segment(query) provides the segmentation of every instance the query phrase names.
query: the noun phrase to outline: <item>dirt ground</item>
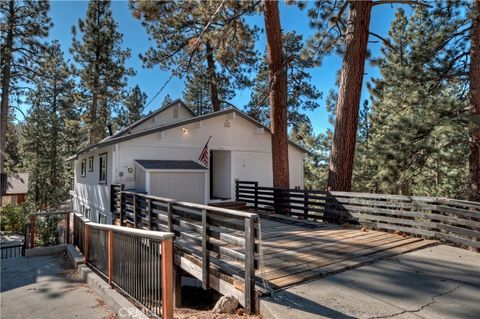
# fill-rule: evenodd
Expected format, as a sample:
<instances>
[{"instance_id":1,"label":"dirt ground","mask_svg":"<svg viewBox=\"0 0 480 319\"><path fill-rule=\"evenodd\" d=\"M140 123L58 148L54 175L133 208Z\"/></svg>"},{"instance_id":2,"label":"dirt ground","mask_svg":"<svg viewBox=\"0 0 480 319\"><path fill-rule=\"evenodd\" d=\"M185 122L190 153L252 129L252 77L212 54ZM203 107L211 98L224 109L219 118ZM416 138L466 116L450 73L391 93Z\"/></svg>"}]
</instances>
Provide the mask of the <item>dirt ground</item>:
<instances>
[{"instance_id":1,"label":"dirt ground","mask_svg":"<svg viewBox=\"0 0 480 319\"><path fill-rule=\"evenodd\" d=\"M238 309L235 314L215 314L208 310L200 310L184 308L179 309L175 309L174 314L174 319L261 319L260 315L246 315L242 308Z\"/></svg>"}]
</instances>

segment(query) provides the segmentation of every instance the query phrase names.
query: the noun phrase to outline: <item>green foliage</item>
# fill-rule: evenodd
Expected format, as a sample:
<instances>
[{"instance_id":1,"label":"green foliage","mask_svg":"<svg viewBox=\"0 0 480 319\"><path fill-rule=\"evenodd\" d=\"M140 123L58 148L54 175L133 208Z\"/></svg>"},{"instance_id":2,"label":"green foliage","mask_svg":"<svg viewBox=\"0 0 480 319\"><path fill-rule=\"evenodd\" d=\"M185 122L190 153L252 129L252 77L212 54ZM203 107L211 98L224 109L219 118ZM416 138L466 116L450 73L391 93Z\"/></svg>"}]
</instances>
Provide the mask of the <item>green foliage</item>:
<instances>
[{"instance_id":1,"label":"green foliage","mask_svg":"<svg viewBox=\"0 0 480 319\"><path fill-rule=\"evenodd\" d=\"M5 206L0 208L0 230L16 234L23 234L24 224L29 221L28 216L32 205L26 204L20 205L15 205L9 204Z\"/></svg>"},{"instance_id":2,"label":"green foliage","mask_svg":"<svg viewBox=\"0 0 480 319\"><path fill-rule=\"evenodd\" d=\"M107 124L111 123L112 111L120 109L123 100L122 91L126 84L126 77L134 74L133 69L125 67L125 61L130 55L130 50L121 48L123 35L117 31L117 24L113 18L109 1L90 0L85 20L79 20L78 27L72 27L72 33L73 37L72 46L70 50L78 67L76 71L80 78L80 87L81 91L80 100L89 115L84 118L90 132L90 143L98 142L107 135Z\"/></svg>"},{"instance_id":3,"label":"green foliage","mask_svg":"<svg viewBox=\"0 0 480 319\"><path fill-rule=\"evenodd\" d=\"M49 5L49 1L13 0L0 2L0 37L0 66L2 73L5 72L5 68L9 68L11 72L9 82L10 86L9 90L10 100L11 104L20 104L22 96L25 92L25 86L21 83L29 82L36 76L35 69L38 62L38 58L45 47L41 40L47 37L52 24L48 15ZM8 41L9 34L12 34L12 42L10 47Z\"/></svg>"},{"instance_id":4,"label":"green foliage","mask_svg":"<svg viewBox=\"0 0 480 319\"><path fill-rule=\"evenodd\" d=\"M194 74L190 74L186 76L185 89L183 93L183 99L188 106L198 115L203 115L211 112L212 110L211 93L209 88L204 79L209 77L205 67L199 67ZM218 86L217 87L220 101L224 104L228 105L227 101L234 97L234 92L228 85L229 81L220 75L217 81Z\"/></svg>"},{"instance_id":5,"label":"green foliage","mask_svg":"<svg viewBox=\"0 0 480 319\"><path fill-rule=\"evenodd\" d=\"M217 1L130 1L131 10L134 16L142 21L143 25L155 44L146 53L141 56L145 66L151 68L158 65L161 69L172 73L179 78L188 77L187 91L197 91L199 87L189 89L188 87L196 84L195 80L200 78L204 88L208 89L212 85L227 91L233 89L244 88L250 85L248 75L257 61L257 53L254 49L256 35L259 31L256 27L252 27L245 21L244 16L255 12L257 2L228 0L223 2ZM195 102L193 108L202 105L198 113L205 113L203 104L206 99L201 92L187 93L189 99ZM213 107L214 99L212 95L209 106Z\"/></svg>"},{"instance_id":6,"label":"green foliage","mask_svg":"<svg viewBox=\"0 0 480 319\"><path fill-rule=\"evenodd\" d=\"M290 62L287 67L287 100L288 112L287 117L289 126L298 126L304 123L310 122L307 116L300 111L303 110L316 110L319 106L318 101L321 97L321 93L317 89L311 82L311 76L308 71L314 66L313 60L307 58L301 54L303 45L302 36L294 32L290 32L283 35L283 39L284 55ZM265 55L264 60L256 77L250 101L246 108L248 114L266 126L270 125L269 74L268 65Z\"/></svg>"},{"instance_id":7,"label":"green foliage","mask_svg":"<svg viewBox=\"0 0 480 319\"><path fill-rule=\"evenodd\" d=\"M84 140L84 131L80 123L79 110L75 103L75 83L70 75L69 67L63 58L63 53L58 42L54 41L42 57L42 61L38 70L39 77L34 80L34 89L28 97L31 107L22 128L21 143L21 151L25 169L29 174L29 197L39 208L54 207L61 203L67 195L71 169L65 159L69 156L76 153Z\"/></svg>"},{"instance_id":8,"label":"green foliage","mask_svg":"<svg viewBox=\"0 0 480 319\"><path fill-rule=\"evenodd\" d=\"M53 215L51 216L40 216L36 218L36 233L38 236L39 241L38 245L43 246L52 246L60 244L60 239L59 224L63 221L63 216L59 215Z\"/></svg>"},{"instance_id":9,"label":"green foliage","mask_svg":"<svg viewBox=\"0 0 480 319\"><path fill-rule=\"evenodd\" d=\"M115 128L119 129L123 128L135 122L141 118L144 110L147 98L147 95L141 91L140 87L137 85L128 92L124 102L124 106L120 109L115 119L117 127Z\"/></svg>"},{"instance_id":10,"label":"green foliage","mask_svg":"<svg viewBox=\"0 0 480 319\"><path fill-rule=\"evenodd\" d=\"M365 191L453 197L462 198L466 197L467 161L468 120L465 111L467 106L464 96L464 82L440 78L439 73L449 58L447 52L451 52L452 48L440 48L438 43L443 43L456 28L455 21L443 15L435 15L423 6L416 6L411 17L407 18L403 10L399 9L393 22L389 34L390 45L382 46L382 56L373 62L380 68L381 78L373 79L369 86L371 97L371 109L368 116L362 115L358 142L354 175L354 189Z\"/></svg>"},{"instance_id":11,"label":"green foliage","mask_svg":"<svg viewBox=\"0 0 480 319\"><path fill-rule=\"evenodd\" d=\"M331 142L331 133L315 135L310 124L308 123L304 123L293 127L289 138L294 142L306 148L309 152L304 162L304 187L310 189L326 189L326 185L328 169L328 158Z\"/></svg>"}]
</instances>

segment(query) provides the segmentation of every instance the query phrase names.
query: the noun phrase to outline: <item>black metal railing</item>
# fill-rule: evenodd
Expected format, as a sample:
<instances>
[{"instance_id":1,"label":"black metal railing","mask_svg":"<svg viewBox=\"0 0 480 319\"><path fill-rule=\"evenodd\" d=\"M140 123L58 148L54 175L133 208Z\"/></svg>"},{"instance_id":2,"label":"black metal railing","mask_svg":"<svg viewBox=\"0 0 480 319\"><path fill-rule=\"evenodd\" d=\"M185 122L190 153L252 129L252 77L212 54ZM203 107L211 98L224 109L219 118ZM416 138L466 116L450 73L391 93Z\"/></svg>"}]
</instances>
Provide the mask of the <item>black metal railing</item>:
<instances>
[{"instance_id":1,"label":"black metal railing","mask_svg":"<svg viewBox=\"0 0 480 319\"><path fill-rule=\"evenodd\" d=\"M1 259L6 259L17 258L21 257L25 255L25 247L23 242L18 242L20 243L10 244L5 244L0 246L0 253Z\"/></svg>"}]
</instances>

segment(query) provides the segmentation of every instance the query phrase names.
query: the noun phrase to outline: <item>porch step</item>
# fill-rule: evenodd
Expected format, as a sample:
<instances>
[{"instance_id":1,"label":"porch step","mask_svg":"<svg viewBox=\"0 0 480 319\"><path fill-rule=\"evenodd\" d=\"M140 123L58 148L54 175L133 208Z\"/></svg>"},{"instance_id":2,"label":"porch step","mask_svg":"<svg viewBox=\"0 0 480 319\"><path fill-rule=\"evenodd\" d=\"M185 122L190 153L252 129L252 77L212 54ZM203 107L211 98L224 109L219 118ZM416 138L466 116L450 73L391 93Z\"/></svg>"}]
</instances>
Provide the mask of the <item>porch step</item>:
<instances>
[{"instance_id":1,"label":"porch step","mask_svg":"<svg viewBox=\"0 0 480 319\"><path fill-rule=\"evenodd\" d=\"M208 204L211 206L218 207L235 210L240 210L240 211L244 210L248 210L248 209L245 202L235 201L229 201L231 202L226 202L212 203Z\"/></svg>"}]
</instances>

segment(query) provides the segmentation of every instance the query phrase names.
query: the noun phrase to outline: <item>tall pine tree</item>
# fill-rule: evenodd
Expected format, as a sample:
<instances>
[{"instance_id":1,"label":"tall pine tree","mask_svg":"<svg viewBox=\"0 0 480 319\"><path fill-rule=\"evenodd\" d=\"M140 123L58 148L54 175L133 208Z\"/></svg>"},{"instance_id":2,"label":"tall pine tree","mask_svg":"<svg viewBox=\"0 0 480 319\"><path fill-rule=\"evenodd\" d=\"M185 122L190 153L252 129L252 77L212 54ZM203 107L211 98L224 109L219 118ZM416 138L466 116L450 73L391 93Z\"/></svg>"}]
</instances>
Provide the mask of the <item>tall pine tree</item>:
<instances>
[{"instance_id":1,"label":"tall pine tree","mask_svg":"<svg viewBox=\"0 0 480 319\"><path fill-rule=\"evenodd\" d=\"M145 93L141 91L140 87L137 85L127 93L125 98L123 107L119 111L115 119L117 127L115 128L119 129L123 128L131 124L140 119L145 108L147 97Z\"/></svg>"},{"instance_id":2,"label":"tall pine tree","mask_svg":"<svg viewBox=\"0 0 480 319\"><path fill-rule=\"evenodd\" d=\"M253 13L257 5L256 2L227 0L227 1L130 1L133 15L141 21L150 37L155 41L155 46L151 48L141 57L148 68L158 66L163 70L168 71L179 77L187 76L192 77L197 77L206 70L206 78L210 93L210 105L213 112L221 109L221 95L220 88L242 88L249 85L248 75L257 60L254 47L257 29L248 25L243 16Z\"/></svg>"},{"instance_id":3,"label":"tall pine tree","mask_svg":"<svg viewBox=\"0 0 480 319\"><path fill-rule=\"evenodd\" d=\"M125 61L130 55L130 49L122 49L122 34L117 31L117 24L113 18L110 6L110 1L90 0L85 20L78 20L78 28L72 27L73 41L70 50L77 65L83 102L88 110L87 121L89 132L89 142L91 146L106 136L106 129L111 119L112 110L122 102L122 91L126 84L126 76L134 74L133 70L125 67Z\"/></svg>"},{"instance_id":4,"label":"tall pine tree","mask_svg":"<svg viewBox=\"0 0 480 319\"><path fill-rule=\"evenodd\" d=\"M23 95L25 86L21 83L29 82L34 78L36 74L35 70L37 62L37 58L44 46L40 41L47 36L51 23L48 16L49 4L47 1L27 1L9 0L11 1L0 1L0 27L1 31L0 40L1 44L0 55L1 83L0 134L0 173L4 173L4 164L6 153L7 128L11 111L10 104L12 100L12 95L16 95L17 99Z\"/></svg>"},{"instance_id":5,"label":"tall pine tree","mask_svg":"<svg viewBox=\"0 0 480 319\"><path fill-rule=\"evenodd\" d=\"M287 103L288 111L287 118L289 126L299 126L303 123L309 122L308 117L300 111L307 110L312 111L319 107L318 100L322 95L311 82L311 76L308 70L314 66L313 60L302 54L303 43L302 36L294 32L290 32L283 35L283 56L288 58L290 63L286 66L287 80ZM268 65L265 56L264 61L261 65L255 80L250 102L246 107L247 113L254 118L265 125L270 127L270 111Z\"/></svg>"},{"instance_id":6,"label":"tall pine tree","mask_svg":"<svg viewBox=\"0 0 480 319\"><path fill-rule=\"evenodd\" d=\"M44 55L38 71L41 76L34 81L35 88L28 98L31 107L22 131L22 156L24 160L24 165L29 175L29 194L38 207L54 207L58 205L64 200L68 190L71 172L65 160L70 155L78 151L83 139L79 108L76 107L74 94L75 83L71 77L69 68L63 58L59 42L53 42Z\"/></svg>"},{"instance_id":7,"label":"tall pine tree","mask_svg":"<svg viewBox=\"0 0 480 319\"><path fill-rule=\"evenodd\" d=\"M403 10L398 11L389 33L390 45L385 45L382 49L382 56L375 61L380 70L381 78L374 79L370 88L371 100L371 110L368 119L368 135L359 137L358 153L356 158L355 183L357 189L368 191L424 195L448 196L465 198L467 193L465 183L467 171L467 146L462 142L467 136L468 119L465 111L464 84L455 81L445 80L439 81L437 71L449 56L440 50L437 44L444 42L455 28L450 25L449 20L433 15L427 8L418 6L411 17L407 18Z\"/></svg>"}]
</instances>

